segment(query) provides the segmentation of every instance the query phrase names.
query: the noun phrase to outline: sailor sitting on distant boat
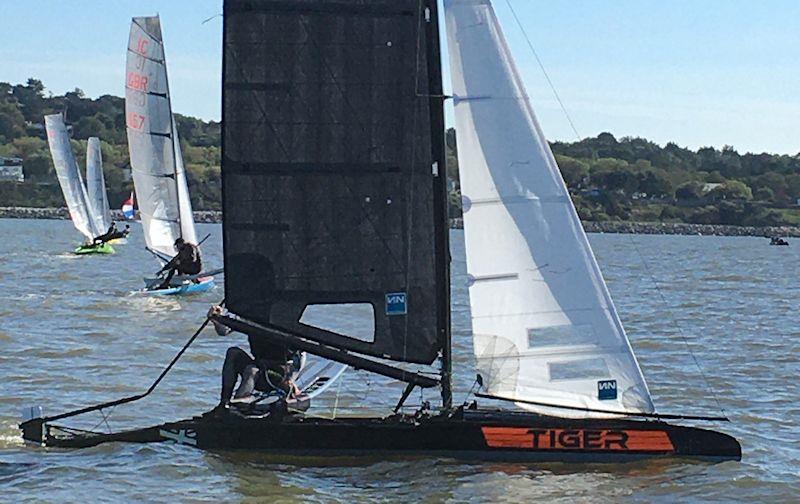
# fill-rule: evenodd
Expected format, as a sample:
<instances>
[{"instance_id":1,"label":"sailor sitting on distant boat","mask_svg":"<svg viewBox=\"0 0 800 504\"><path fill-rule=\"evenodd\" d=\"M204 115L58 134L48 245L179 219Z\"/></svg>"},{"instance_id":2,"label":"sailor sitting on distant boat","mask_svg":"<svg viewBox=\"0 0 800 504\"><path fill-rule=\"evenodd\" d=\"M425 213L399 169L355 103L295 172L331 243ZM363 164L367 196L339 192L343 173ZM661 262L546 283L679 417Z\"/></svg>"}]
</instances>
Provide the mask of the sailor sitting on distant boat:
<instances>
[{"instance_id":1,"label":"sailor sitting on distant boat","mask_svg":"<svg viewBox=\"0 0 800 504\"><path fill-rule=\"evenodd\" d=\"M773 245L789 245L788 241L787 241L782 238L777 236L772 236L771 239L770 244Z\"/></svg>"},{"instance_id":2,"label":"sailor sitting on distant boat","mask_svg":"<svg viewBox=\"0 0 800 504\"><path fill-rule=\"evenodd\" d=\"M110 226L106 232L94 238L92 242L92 245L102 244L118 238L122 238L126 236L129 232L129 227L130 226L126 225L126 230L122 232L119 231L116 226L116 222L112 222Z\"/></svg>"},{"instance_id":3,"label":"sailor sitting on distant boat","mask_svg":"<svg viewBox=\"0 0 800 504\"><path fill-rule=\"evenodd\" d=\"M257 391L266 392L279 391L286 396L292 396L299 393L290 377L301 367L300 354L284 346L274 344L252 336L247 336L252 356L242 349L235 346L228 349L223 363L221 393L218 409L226 409L232 404L249 404L255 400L253 393ZM231 329L212 319L217 334L223 336L230 333ZM213 306L209 311L208 316L223 315L223 309L219 306ZM234 393L234 388L240 379L239 386Z\"/></svg>"},{"instance_id":4,"label":"sailor sitting on distant boat","mask_svg":"<svg viewBox=\"0 0 800 504\"><path fill-rule=\"evenodd\" d=\"M114 240L127 238L127 237L130 233L130 225L126 224L124 229L122 231L118 231L118 230L111 234L108 240L109 241L114 241Z\"/></svg>"},{"instance_id":5,"label":"sailor sitting on distant boat","mask_svg":"<svg viewBox=\"0 0 800 504\"><path fill-rule=\"evenodd\" d=\"M185 275L198 275L202 270L202 260L200 251L198 246L185 241L180 237L175 240L174 245L177 251L177 255L175 256L159 270L158 275L167 272L165 279L158 288L163 289L168 288L172 279L176 272Z\"/></svg>"}]
</instances>

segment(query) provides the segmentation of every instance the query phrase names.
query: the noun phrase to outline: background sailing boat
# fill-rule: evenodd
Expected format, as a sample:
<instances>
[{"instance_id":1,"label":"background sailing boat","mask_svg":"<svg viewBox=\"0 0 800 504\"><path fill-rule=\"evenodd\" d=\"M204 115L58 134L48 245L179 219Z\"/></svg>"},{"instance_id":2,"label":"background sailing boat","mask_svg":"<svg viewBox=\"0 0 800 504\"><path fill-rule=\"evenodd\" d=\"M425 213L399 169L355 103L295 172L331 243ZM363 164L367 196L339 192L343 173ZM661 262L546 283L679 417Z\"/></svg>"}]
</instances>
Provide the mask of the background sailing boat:
<instances>
[{"instance_id":1,"label":"background sailing boat","mask_svg":"<svg viewBox=\"0 0 800 504\"><path fill-rule=\"evenodd\" d=\"M91 244L94 238L105 232L104 221L101 213L96 213L93 209L70 143L69 136L61 114L45 115L45 124L50 150L57 175L72 221L76 228L86 239L86 244L76 249L75 253L80 254L101 253L106 254L114 252L113 248L105 243L95 246ZM87 175L92 164L99 154L99 144L98 151L94 153L90 143L87 153ZM90 171L95 179L94 171ZM90 164L89 158L93 160Z\"/></svg>"},{"instance_id":2,"label":"background sailing boat","mask_svg":"<svg viewBox=\"0 0 800 504\"><path fill-rule=\"evenodd\" d=\"M125 102L127 133L132 173L144 235L148 250L165 262L175 255L174 243L177 238L183 238L186 242L198 244L186 177L175 120L172 113L160 19L155 17L133 17L130 30L126 64L126 91ZM213 277L208 276L200 283L186 283L178 277L172 282L180 291L164 293L183 293L207 290L213 287ZM149 290L161 283L157 279L145 279Z\"/></svg>"}]
</instances>

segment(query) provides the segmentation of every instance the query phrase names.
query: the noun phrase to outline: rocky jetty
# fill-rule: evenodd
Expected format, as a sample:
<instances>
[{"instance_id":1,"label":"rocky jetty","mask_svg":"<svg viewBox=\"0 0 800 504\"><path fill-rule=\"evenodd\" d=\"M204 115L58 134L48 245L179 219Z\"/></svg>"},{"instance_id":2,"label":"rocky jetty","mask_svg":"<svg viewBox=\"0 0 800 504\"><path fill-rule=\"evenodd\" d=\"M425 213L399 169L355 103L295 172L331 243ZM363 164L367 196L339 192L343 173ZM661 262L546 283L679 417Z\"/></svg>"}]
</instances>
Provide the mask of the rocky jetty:
<instances>
[{"instance_id":1,"label":"rocky jetty","mask_svg":"<svg viewBox=\"0 0 800 504\"><path fill-rule=\"evenodd\" d=\"M590 233L666 234L685 235L744 236L755 236L762 237L767 236L800 237L800 227L783 226L777 227L754 227L723 225L711 225L680 223L645 222L608 221L598 222L583 221L584 230ZM69 214L66 208L0 207L0 218L43 219L69 219ZM221 222L222 215L221 211L194 211L195 222L204 223L217 223ZM463 218L453 218L450 223L452 228L463 228ZM112 210L112 217L116 220L124 220L120 210Z\"/></svg>"},{"instance_id":2,"label":"rocky jetty","mask_svg":"<svg viewBox=\"0 0 800 504\"><path fill-rule=\"evenodd\" d=\"M587 233L614 233L647 234L699 235L728 236L756 236L760 237L769 236L800 237L800 227L785 226L767 227L758 227L723 225L714 225L679 223L611 221L593 222L584 221L583 226Z\"/></svg>"}]
</instances>

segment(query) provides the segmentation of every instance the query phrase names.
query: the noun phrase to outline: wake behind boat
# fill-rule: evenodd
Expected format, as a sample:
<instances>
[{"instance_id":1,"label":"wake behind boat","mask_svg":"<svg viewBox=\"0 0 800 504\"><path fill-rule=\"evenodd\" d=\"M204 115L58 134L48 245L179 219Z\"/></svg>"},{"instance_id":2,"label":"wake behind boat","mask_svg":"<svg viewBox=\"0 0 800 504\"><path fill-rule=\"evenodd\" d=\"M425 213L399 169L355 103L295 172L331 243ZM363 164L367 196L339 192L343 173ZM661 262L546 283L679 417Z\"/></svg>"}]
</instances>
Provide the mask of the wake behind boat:
<instances>
[{"instance_id":1,"label":"wake behind boat","mask_svg":"<svg viewBox=\"0 0 800 504\"><path fill-rule=\"evenodd\" d=\"M201 272L177 263L178 240L191 246L199 247L175 119L172 112L160 18L156 17L133 17L130 30L126 64L126 94L125 98L126 124L133 180L138 198L139 211L147 248L165 265L175 266L168 272L160 271L159 282L147 277L142 294L179 295L206 291L214 287L214 277L207 273L198 276ZM200 261L198 248L196 261ZM195 275L189 280L185 275Z\"/></svg>"},{"instance_id":2,"label":"wake behind boat","mask_svg":"<svg viewBox=\"0 0 800 504\"><path fill-rule=\"evenodd\" d=\"M58 420L140 399L141 395L50 417L32 418L21 425L25 439L51 446L85 447L111 441L176 442L204 449L248 449L283 454L335 457L345 455L454 457L482 461L619 462L651 457L685 457L724 460L740 460L742 448L732 436L710 430L668 424L665 420L728 421L720 416L669 415L657 411L546 140L540 130L489 0L446 0L445 5L460 153L465 153L460 171L465 200L465 230L478 391L458 406L453 405L447 203L443 100L436 0L336 1L310 0L288 10L284 1L226 0L224 8L223 115L223 226L227 314L208 314L217 323L271 344L282 345L406 384L390 415L325 418L277 407L257 418L216 411L179 421L113 434L78 431L53 424ZM372 333L364 336L306 320L306 312L338 306L360 306ZM441 389L441 407L420 403L413 414L400 413L416 388Z\"/></svg>"}]
</instances>

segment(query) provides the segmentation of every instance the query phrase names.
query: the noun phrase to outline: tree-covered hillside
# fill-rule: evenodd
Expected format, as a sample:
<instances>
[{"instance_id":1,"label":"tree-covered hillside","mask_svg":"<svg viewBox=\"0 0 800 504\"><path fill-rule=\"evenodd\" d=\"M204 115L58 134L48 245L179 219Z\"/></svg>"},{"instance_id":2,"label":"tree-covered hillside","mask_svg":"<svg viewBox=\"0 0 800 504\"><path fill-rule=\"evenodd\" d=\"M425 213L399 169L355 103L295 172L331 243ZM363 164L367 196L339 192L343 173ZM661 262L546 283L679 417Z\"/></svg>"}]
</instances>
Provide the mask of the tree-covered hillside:
<instances>
[{"instance_id":1,"label":"tree-covered hillside","mask_svg":"<svg viewBox=\"0 0 800 504\"><path fill-rule=\"evenodd\" d=\"M641 138L616 138L607 132L575 143L554 142L551 146L581 216L584 220L625 220L685 222L715 224L765 225L800 224L800 155L742 154L727 146L720 150L708 147L693 151L670 143L663 147ZM111 204L117 206L133 188L125 176L128 163L123 98L107 95L94 99L86 98L80 88L59 97L47 92L42 82L30 78L25 84L0 83L0 156L22 158L25 183L0 182L0 206L63 206L63 200L55 176L42 124L44 114L63 112L72 131L73 147L79 162L84 163L86 140L89 136L99 136L102 142L105 175ZM193 203L196 209L220 209L220 124L176 114ZM460 214L457 178L458 166L455 131L449 129L446 136L449 173L452 178L451 213Z\"/></svg>"}]
</instances>

